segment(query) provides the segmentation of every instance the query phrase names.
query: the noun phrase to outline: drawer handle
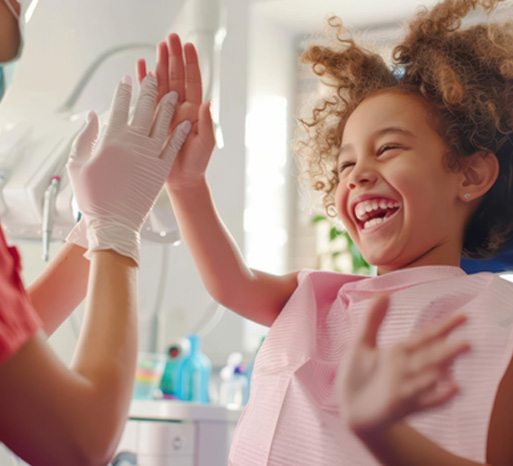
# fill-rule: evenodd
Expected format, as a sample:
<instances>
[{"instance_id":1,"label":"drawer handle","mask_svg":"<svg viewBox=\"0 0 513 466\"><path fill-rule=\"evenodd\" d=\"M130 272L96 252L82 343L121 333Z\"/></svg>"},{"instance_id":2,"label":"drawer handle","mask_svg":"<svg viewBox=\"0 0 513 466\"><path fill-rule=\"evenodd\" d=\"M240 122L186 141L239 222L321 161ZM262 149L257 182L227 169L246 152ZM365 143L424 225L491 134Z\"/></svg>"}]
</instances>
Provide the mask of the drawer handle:
<instances>
[{"instance_id":1,"label":"drawer handle","mask_svg":"<svg viewBox=\"0 0 513 466\"><path fill-rule=\"evenodd\" d=\"M182 438L179 436L175 436L172 443L173 449L174 450L180 450L183 446Z\"/></svg>"}]
</instances>

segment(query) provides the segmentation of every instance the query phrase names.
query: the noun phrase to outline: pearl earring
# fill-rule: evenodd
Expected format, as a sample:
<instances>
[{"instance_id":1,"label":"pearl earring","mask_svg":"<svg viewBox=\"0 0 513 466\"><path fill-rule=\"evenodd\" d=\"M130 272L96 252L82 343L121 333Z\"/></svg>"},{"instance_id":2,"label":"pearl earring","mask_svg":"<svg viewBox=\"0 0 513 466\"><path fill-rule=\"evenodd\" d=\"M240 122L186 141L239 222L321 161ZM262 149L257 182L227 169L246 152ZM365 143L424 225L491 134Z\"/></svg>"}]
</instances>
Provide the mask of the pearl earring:
<instances>
[{"instance_id":1,"label":"pearl earring","mask_svg":"<svg viewBox=\"0 0 513 466\"><path fill-rule=\"evenodd\" d=\"M471 194L467 192L468 193L464 193L463 197L465 201L467 201L471 199Z\"/></svg>"}]
</instances>

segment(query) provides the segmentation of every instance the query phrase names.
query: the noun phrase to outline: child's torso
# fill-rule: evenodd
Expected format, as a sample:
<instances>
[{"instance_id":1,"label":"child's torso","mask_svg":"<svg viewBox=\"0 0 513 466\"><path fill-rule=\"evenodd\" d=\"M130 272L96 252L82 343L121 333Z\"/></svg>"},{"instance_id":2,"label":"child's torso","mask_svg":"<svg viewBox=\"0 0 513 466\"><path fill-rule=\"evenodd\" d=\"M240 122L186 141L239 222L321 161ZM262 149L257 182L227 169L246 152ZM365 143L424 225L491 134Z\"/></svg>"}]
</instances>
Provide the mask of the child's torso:
<instances>
[{"instance_id":1,"label":"child's torso","mask_svg":"<svg viewBox=\"0 0 513 466\"><path fill-rule=\"evenodd\" d=\"M472 345L471 353L460 358L453 367L455 379L462 386L462 394L442 408L408 417L409 424L442 446L457 454L476 460L484 460L488 423L497 387L511 356L513 341L511 334L513 319L513 285L491 274L466 276L462 270L454 267L421 267L367 279L326 272L301 272L298 287L272 327L255 363L250 400L237 427L230 456L230 464L238 466L275 465L286 466L371 465L378 464L349 431L342 428L337 406L334 383L338 362L354 335L361 317L368 309L370 299L378 293L387 292L391 295L390 309L380 331L379 345L389 345L404 338L427 323L458 310L468 315L468 322L453 337L468 339Z\"/></svg>"}]
</instances>

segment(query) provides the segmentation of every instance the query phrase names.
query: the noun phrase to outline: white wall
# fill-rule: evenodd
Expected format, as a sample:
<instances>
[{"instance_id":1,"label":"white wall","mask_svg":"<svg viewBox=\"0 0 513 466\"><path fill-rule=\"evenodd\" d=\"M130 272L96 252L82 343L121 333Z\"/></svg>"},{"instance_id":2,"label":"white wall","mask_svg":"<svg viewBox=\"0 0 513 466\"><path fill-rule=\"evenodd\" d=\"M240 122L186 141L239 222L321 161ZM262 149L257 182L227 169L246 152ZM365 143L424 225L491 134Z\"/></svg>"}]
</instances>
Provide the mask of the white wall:
<instances>
[{"instance_id":1,"label":"white wall","mask_svg":"<svg viewBox=\"0 0 513 466\"><path fill-rule=\"evenodd\" d=\"M269 273L282 274L288 271L289 214L290 214L288 193L289 183L295 183L289 152L289 143L292 136L294 107L293 103L296 55L294 35L266 13L265 3L253 2L250 11L250 40L248 49L249 65L248 90L247 151L246 194L247 198L245 218L246 240L245 252L250 266ZM249 352L257 346L260 337L267 330L248 321L246 325L246 348Z\"/></svg>"}]
</instances>

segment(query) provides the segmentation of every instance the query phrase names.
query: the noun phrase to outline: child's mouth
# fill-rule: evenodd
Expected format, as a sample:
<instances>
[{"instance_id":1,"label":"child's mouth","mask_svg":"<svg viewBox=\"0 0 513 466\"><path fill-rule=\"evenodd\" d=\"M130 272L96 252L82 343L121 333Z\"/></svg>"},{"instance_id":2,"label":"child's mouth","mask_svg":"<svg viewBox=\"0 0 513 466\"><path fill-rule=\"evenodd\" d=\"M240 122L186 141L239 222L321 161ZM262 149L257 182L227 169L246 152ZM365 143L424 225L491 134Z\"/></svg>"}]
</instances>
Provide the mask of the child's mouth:
<instances>
[{"instance_id":1,"label":"child's mouth","mask_svg":"<svg viewBox=\"0 0 513 466\"><path fill-rule=\"evenodd\" d=\"M365 232L373 230L378 226L389 221L400 209L400 203L391 199L381 198L375 198L373 199L369 199L356 203L353 210L357 225L359 230L363 230Z\"/></svg>"}]
</instances>

